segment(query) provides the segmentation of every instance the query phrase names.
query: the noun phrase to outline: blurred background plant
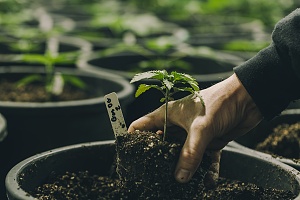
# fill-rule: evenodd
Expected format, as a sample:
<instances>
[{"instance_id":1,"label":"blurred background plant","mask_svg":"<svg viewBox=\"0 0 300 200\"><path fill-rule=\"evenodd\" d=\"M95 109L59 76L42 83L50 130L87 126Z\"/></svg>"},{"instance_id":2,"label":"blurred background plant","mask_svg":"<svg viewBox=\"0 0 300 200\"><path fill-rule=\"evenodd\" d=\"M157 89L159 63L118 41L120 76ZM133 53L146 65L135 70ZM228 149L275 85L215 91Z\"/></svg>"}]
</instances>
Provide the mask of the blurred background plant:
<instances>
[{"instance_id":1,"label":"blurred background plant","mask_svg":"<svg viewBox=\"0 0 300 200\"><path fill-rule=\"evenodd\" d=\"M8 66L21 65L38 65L43 67L49 76L33 75L22 80L18 84L26 84L36 81L43 81L47 90L52 96L61 92L64 83L71 84L84 88L84 85L78 78L55 72L55 67L71 65L87 71L97 67L97 73L101 73L103 69L112 70L116 74L125 70L121 75L128 79L128 72L141 72L153 69L165 69L169 72L173 70L183 71L185 73L196 75L200 87L208 87L232 74L232 68L236 66L255 55L258 51L267 46L271 40L271 32L276 22L295 9L300 6L300 0L145 0L49 0L45 1L31 0L0 0L0 68ZM152 93L147 96L141 97L140 102L130 105L128 109L133 108L130 116L126 116L129 122L138 117L149 112L158 105L145 108L146 100L150 101L149 106L156 94ZM69 40L65 41L68 36L81 39L79 43L89 43L83 50L79 50L73 46L63 44L70 44ZM4 180L0 180L0 199L5 199L3 189ZM49 47L48 42L60 38L59 44L54 47ZM82 67L85 63L89 64L87 68ZM145 113L140 113L141 109Z\"/></svg>"},{"instance_id":2,"label":"blurred background plant","mask_svg":"<svg viewBox=\"0 0 300 200\"><path fill-rule=\"evenodd\" d=\"M0 50L0 54L28 54L21 59L28 63L28 55L32 54L29 60L39 60L48 63L50 57L45 55L47 45L40 45L41 41L62 35L67 35L81 38L92 43L94 49L99 50L102 57L108 56L117 52L134 51L144 55L148 54L161 56L166 55L178 55L173 61L157 59L139 63L140 69L161 68L171 69L174 63L188 71L189 67L184 63L182 54L187 55L191 52L196 52L200 48L210 49L211 54L215 54L215 51L223 51L237 55L247 60L257 52L268 45L271 39L270 34L276 22L300 5L300 0L278 0L274 1L264 0L152 0L145 1L133 0L93 0L89 1L79 0L53 0L45 2L30 0L0 0L0 41L9 51ZM43 59L38 58L37 51L43 52ZM73 61L78 59L72 56Z\"/></svg>"}]
</instances>

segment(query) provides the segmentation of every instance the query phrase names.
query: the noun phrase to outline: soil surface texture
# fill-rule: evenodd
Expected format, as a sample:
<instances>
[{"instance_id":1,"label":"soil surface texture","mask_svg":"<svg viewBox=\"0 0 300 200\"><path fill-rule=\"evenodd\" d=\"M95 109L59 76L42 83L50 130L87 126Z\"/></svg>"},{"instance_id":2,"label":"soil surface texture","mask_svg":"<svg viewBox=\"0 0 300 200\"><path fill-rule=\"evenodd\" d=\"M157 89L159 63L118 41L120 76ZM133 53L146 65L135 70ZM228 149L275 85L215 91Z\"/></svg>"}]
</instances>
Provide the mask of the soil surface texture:
<instances>
[{"instance_id":1,"label":"soil surface texture","mask_svg":"<svg viewBox=\"0 0 300 200\"><path fill-rule=\"evenodd\" d=\"M50 101L55 102L60 101L79 100L86 99L94 97L88 93L90 92L74 87L76 86L69 85L65 85L64 88L63 92L59 95L51 95L51 97L48 95L45 89L45 85L41 83L28 84L23 86L17 87L15 82L7 80L1 80L0 83L0 101L24 102L48 102Z\"/></svg>"},{"instance_id":2,"label":"soil surface texture","mask_svg":"<svg viewBox=\"0 0 300 200\"><path fill-rule=\"evenodd\" d=\"M172 141L162 141L162 135L149 132L141 132L137 134L127 134L117 137L116 144L116 161L112 166L113 171L112 176L101 176L89 173L88 168L86 171L72 172L67 172L64 174L57 174L53 173L49 179L42 185L38 186L34 191L28 193L41 200L77 200L88 199L92 200L151 199L165 200L176 199L180 200L185 199L214 200L222 199L223 200L267 200L282 199L289 200L294 199L296 195L289 191L285 191L269 188L263 188L253 184L219 177L214 187L205 187L204 178L208 169L210 160L209 157L205 157L193 179L187 184L178 183L174 178L174 169L182 144Z\"/></svg>"},{"instance_id":3,"label":"soil surface texture","mask_svg":"<svg viewBox=\"0 0 300 200\"><path fill-rule=\"evenodd\" d=\"M281 124L277 126L274 128L272 133L263 141L257 144L256 149L255 147L256 150L271 154L275 156L281 156L287 158L293 159L296 162L300 162L300 122L296 122L298 123L290 124Z\"/></svg>"}]
</instances>

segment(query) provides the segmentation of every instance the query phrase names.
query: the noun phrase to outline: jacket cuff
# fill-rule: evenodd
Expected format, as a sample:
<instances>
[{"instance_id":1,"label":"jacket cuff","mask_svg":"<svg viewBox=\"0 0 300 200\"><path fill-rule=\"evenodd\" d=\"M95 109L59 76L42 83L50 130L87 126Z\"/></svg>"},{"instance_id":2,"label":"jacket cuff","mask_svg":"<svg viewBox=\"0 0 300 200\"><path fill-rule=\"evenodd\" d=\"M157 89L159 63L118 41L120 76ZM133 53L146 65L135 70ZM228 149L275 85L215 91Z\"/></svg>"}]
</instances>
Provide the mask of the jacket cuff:
<instances>
[{"instance_id":1,"label":"jacket cuff","mask_svg":"<svg viewBox=\"0 0 300 200\"><path fill-rule=\"evenodd\" d=\"M255 56L241 65L234 68L234 71L239 79L250 95L255 103L258 107L265 119L270 120L281 113L289 104L294 98L295 94L295 90L297 86L297 79L289 66L292 64L287 62L283 63L280 57L280 52L276 47L273 42L270 46L262 50Z\"/></svg>"}]
</instances>

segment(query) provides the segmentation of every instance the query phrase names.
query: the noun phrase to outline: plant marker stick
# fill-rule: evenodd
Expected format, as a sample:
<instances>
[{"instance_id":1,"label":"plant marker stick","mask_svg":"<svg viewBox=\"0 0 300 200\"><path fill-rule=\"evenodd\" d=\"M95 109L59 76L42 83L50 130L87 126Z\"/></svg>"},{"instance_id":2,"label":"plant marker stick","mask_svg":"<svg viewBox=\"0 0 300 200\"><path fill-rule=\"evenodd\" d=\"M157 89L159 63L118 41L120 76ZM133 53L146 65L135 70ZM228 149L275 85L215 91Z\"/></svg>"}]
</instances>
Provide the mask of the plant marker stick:
<instances>
[{"instance_id":1,"label":"plant marker stick","mask_svg":"<svg viewBox=\"0 0 300 200\"><path fill-rule=\"evenodd\" d=\"M105 102L109 117L112 127L115 137L122 135L127 132L127 129L125 121L117 95L115 92L113 92L104 96Z\"/></svg>"}]
</instances>

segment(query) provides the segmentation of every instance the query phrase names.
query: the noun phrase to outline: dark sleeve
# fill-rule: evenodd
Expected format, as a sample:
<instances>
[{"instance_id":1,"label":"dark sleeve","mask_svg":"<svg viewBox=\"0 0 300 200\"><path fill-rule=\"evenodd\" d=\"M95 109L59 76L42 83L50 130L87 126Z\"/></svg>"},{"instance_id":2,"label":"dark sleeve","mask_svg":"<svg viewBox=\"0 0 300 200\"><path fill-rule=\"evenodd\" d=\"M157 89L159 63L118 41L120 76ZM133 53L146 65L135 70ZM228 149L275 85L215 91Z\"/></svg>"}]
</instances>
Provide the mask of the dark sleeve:
<instances>
[{"instance_id":1,"label":"dark sleeve","mask_svg":"<svg viewBox=\"0 0 300 200\"><path fill-rule=\"evenodd\" d=\"M272 34L272 43L266 48L262 50L255 56L241 65L234 68L234 71L241 82L251 96L265 118L265 119L269 120L280 114L288 105L292 101L300 98L300 9L297 9L277 23Z\"/></svg>"}]
</instances>

